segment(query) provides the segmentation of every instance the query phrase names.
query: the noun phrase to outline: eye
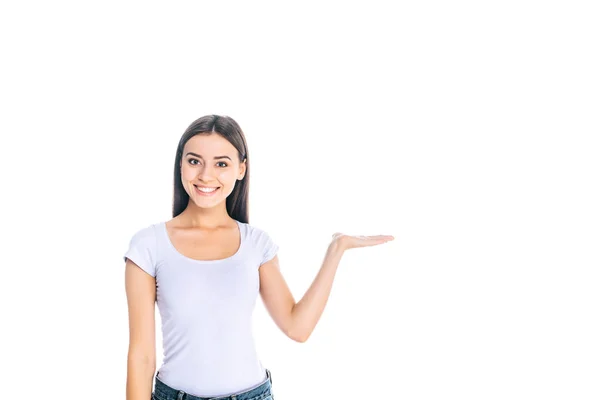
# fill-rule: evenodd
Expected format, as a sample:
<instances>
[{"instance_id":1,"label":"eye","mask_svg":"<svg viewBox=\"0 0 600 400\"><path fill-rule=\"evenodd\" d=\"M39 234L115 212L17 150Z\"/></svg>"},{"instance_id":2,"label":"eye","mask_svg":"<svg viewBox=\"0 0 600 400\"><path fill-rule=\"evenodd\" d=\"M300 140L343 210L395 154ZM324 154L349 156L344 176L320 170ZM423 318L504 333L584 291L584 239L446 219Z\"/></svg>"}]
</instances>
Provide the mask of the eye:
<instances>
[{"instance_id":1,"label":"eye","mask_svg":"<svg viewBox=\"0 0 600 400\"><path fill-rule=\"evenodd\" d=\"M220 168L225 168L229 165L227 163L223 162L219 162L216 164L222 164L224 165ZM196 165L198 164L194 164L193 161L199 161L196 159L189 159L188 162L192 165Z\"/></svg>"}]
</instances>

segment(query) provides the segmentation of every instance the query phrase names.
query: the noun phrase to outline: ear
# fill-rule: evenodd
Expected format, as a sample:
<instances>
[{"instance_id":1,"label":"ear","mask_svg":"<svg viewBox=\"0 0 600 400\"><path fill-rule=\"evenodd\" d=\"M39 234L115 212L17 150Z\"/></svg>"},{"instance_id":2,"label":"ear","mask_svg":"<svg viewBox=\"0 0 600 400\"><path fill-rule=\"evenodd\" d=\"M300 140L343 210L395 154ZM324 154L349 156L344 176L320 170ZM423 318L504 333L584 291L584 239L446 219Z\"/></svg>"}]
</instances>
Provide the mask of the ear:
<instances>
[{"instance_id":1,"label":"ear","mask_svg":"<svg viewBox=\"0 0 600 400\"><path fill-rule=\"evenodd\" d=\"M242 180L245 175L246 169L246 159L243 159L245 160L241 163L240 164L239 173L239 177L238 175L239 180Z\"/></svg>"}]
</instances>

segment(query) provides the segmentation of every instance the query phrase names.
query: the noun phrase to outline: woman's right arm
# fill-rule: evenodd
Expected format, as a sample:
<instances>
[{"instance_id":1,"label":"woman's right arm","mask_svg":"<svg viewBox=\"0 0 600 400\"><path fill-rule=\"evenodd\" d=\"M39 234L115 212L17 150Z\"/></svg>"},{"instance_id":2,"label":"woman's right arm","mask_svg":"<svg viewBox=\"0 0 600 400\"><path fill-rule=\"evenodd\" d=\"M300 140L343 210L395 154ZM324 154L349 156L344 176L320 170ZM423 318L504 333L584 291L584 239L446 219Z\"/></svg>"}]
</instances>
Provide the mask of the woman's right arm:
<instances>
[{"instance_id":1,"label":"woman's right arm","mask_svg":"<svg viewBox=\"0 0 600 400\"><path fill-rule=\"evenodd\" d=\"M129 259L126 259L125 280L129 319L129 344L127 364L126 400L147 400L151 399L154 375L156 366L155 317L156 285L155 278L151 276Z\"/></svg>"}]
</instances>

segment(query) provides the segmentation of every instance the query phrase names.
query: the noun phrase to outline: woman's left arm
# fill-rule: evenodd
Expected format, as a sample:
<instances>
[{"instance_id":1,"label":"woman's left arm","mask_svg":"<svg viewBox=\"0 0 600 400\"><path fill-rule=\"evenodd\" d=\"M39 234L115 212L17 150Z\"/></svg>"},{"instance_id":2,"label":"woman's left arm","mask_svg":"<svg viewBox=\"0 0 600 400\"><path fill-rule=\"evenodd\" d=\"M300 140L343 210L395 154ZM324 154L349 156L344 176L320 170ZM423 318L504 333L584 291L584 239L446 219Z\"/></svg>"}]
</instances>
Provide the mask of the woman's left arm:
<instances>
[{"instance_id":1,"label":"woman's left arm","mask_svg":"<svg viewBox=\"0 0 600 400\"><path fill-rule=\"evenodd\" d=\"M290 338L299 342L305 342L313 331L322 314L330 294L337 268L346 249L376 245L393 240L393 236L386 235L370 236L352 236L336 233L327 249L322 265L310 287L300 301L296 303L280 271L277 256L259 268L260 280L260 293L267 310L280 329Z\"/></svg>"}]
</instances>

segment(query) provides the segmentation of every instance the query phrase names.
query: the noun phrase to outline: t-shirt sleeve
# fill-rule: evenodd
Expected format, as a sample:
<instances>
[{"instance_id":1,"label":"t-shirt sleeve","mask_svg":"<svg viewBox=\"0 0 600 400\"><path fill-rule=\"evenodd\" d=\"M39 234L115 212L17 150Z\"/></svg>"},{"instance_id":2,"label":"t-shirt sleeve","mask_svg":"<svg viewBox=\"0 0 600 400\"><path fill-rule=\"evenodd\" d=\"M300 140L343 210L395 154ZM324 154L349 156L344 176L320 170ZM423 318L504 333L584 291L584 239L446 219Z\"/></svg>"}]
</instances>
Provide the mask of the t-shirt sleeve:
<instances>
[{"instance_id":1,"label":"t-shirt sleeve","mask_svg":"<svg viewBox=\"0 0 600 400\"><path fill-rule=\"evenodd\" d=\"M262 257L260 265L264 264L274 258L278 251L279 247L267 233L263 231L261 237L261 242L260 240L261 245L260 247L262 251Z\"/></svg>"},{"instance_id":2,"label":"t-shirt sleeve","mask_svg":"<svg viewBox=\"0 0 600 400\"><path fill-rule=\"evenodd\" d=\"M132 261L147 273L153 277L156 277L156 236L155 238L153 227L150 226L135 233L130 240L128 249L123 256L125 263L128 257Z\"/></svg>"}]
</instances>

